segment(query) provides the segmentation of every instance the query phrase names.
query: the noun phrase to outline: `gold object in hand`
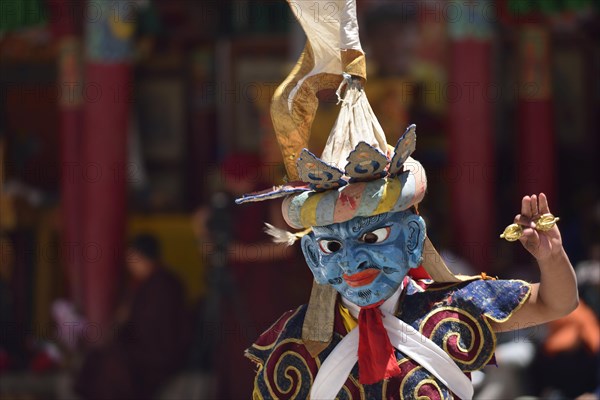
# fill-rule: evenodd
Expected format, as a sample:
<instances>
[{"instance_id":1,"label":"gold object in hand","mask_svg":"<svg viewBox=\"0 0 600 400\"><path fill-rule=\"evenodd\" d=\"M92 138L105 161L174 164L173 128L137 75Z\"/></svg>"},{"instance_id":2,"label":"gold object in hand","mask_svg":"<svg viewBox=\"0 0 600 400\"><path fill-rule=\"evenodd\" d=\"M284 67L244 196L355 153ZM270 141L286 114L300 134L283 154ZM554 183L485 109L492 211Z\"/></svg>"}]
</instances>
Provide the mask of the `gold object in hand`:
<instances>
[{"instance_id":1,"label":"gold object in hand","mask_svg":"<svg viewBox=\"0 0 600 400\"><path fill-rule=\"evenodd\" d=\"M539 231L548 231L554 227L559 218L550 213L547 213L540 216L535 222L535 229ZM504 232L499 236L502 238L510 242L518 240L522 236L523 232L523 226L513 223L505 228Z\"/></svg>"},{"instance_id":2,"label":"gold object in hand","mask_svg":"<svg viewBox=\"0 0 600 400\"><path fill-rule=\"evenodd\" d=\"M556 222L559 221L559 218L550 213L546 213L539 217L540 218L535 221L535 229L539 231L547 231L551 229L555 226Z\"/></svg>"},{"instance_id":3,"label":"gold object in hand","mask_svg":"<svg viewBox=\"0 0 600 400\"><path fill-rule=\"evenodd\" d=\"M500 238L502 238L510 242L516 241L517 240L522 236L523 230L522 226L514 223L505 228L504 232L500 235Z\"/></svg>"}]
</instances>

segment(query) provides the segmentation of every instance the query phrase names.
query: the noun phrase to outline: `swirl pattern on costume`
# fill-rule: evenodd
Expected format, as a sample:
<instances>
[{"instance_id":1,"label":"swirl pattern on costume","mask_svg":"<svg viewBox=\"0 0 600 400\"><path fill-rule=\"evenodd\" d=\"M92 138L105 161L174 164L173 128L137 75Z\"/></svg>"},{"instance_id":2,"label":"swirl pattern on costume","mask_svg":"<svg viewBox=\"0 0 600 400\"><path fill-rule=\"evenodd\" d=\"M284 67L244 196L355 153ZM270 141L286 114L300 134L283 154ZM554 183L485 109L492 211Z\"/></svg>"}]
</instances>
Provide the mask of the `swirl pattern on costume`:
<instances>
[{"instance_id":1,"label":"swirl pattern on costume","mask_svg":"<svg viewBox=\"0 0 600 400\"><path fill-rule=\"evenodd\" d=\"M262 353L267 352L274 347L279 337L280 333L284 331L288 325L299 313L302 307L300 307L295 310L290 310L285 313L270 327L262 333L260 337L256 340L251 349L256 356L266 361L266 357L260 357Z\"/></svg>"},{"instance_id":2,"label":"swirl pattern on costume","mask_svg":"<svg viewBox=\"0 0 600 400\"><path fill-rule=\"evenodd\" d=\"M336 400L365 400L366 397L363 386L359 384L358 380L351 375L350 375L346 381L344 385L336 397Z\"/></svg>"},{"instance_id":3,"label":"swirl pattern on costume","mask_svg":"<svg viewBox=\"0 0 600 400\"><path fill-rule=\"evenodd\" d=\"M446 388L434 377L426 370L411 360L399 354L401 358L399 362L402 380L394 379L383 382L381 396L381 398L420 399L421 400L439 400L452 399L452 393Z\"/></svg>"},{"instance_id":4,"label":"swirl pattern on costume","mask_svg":"<svg viewBox=\"0 0 600 400\"><path fill-rule=\"evenodd\" d=\"M489 325L484 321L479 321L469 313L464 310L454 307L440 307L432 311L422 320L420 330L422 334L430 339L444 349L463 371L473 371L483 368L494 355L489 346L483 346L484 341L495 341L494 335Z\"/></svg>"},{"instance_id":5,"label":"swirl pattern on costume","mask_svg":"<svg viewBox=\"0 0 600 400\"><path fill-rule=\"evenodd\" d=\"M295 339L288 339L280 342L273 350L272 355L267 362L264 367L267 372L265 379L266 386L271 396L278 399L285 398L308 398L313 380L316 375L318 368L317 364L304 347L301 340Z\"/></svg>"}]
</instances>

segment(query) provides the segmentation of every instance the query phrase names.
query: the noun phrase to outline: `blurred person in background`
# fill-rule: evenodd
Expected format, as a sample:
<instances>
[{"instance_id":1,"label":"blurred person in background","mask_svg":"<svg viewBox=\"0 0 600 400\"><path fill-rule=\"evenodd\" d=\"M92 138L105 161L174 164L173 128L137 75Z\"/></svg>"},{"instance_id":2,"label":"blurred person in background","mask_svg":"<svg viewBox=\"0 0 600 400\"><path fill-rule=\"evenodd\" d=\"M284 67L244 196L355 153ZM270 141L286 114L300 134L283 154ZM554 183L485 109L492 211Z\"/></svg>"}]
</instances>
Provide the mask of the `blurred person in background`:
<instances>
[{"instance_id":1,"label":"blurred person in background","mask_svg":"<svg viewBox=\"0 0 600 400\"><path fill-rule=\"evenodd\" d=\"M600 327L599 318L600 268L600 244L594 242L588 250L588 259L578 262L575 267L580 297L580 303L576 310L567 316L558 320L553 321L548 324L548 333L538 348L537 354L531 368L531 374L533 378L535 394L542 396L564 396L572 398L585 394L590 398L600 399ZM597 233L597 221L593 221L592 231Z\"/></svg>"},{"instance_id":2,"label":"blurred person in background","mask_svg":"<svg viewBox=\"0 0 600 400\"><path fill-rule=\"evenodd\" d=\"M245 153L235 153L226 157L220 167L222 190L214 194L209 205L199 208L192 218L200 248L209 263L209 293L205 302L202 326L195 336L202 341L199 357L211 365L204 365L216 374L216 398L229 399L246 399L251 397L254 373L247 365L244 352L254 338L269 326L273 318L292 307L294 301L281 285L284 275L292 274L293 249L273 242L264 232L264 221L269 221L276 226L285 226L280 209L280 203L256 203L249 207L235 207L234 199L265 186L263 182L269 179L267 170L274 166L266 165L256 155ZM309 288L310 278L304 283ZM300 287L304 282L298 281Z\"/></svg>"},{"instance_id":3,"label":"blurred person in background","mask_svg":"<svg viewBox=\"0 0 600 400\"><path fill-rule=\"evenodd\" d=\"M85 359L76 382L76 391L85 399L148 399L153 397L161 386L176 372L183 366L189 341L186 307L184 301L184 290L176 276L162 265L159 242L154 236L147 234L140 234L133 239L129 246L126 263L132 283L132 288L123 304L117 309L115 321L117 328L114 335L109 342L97 348L92 349Z\"/></svg>"},{"instance_id":4,"label":"blurred person in background","mask_svg":"<svg viewBox=\"0 0 600 400\"><path fill-rule=\"evenodd\" d=\"M572 313L560 319L548 323L549 332L541 346L532 365L531 371L537 395L546 398L573 398L589 393L596 393L596 400L600 394L599 374L600 350L600 325L593 311L586 305L584 301L580 299L580 304Z\"/></svg>"}]
</instances>

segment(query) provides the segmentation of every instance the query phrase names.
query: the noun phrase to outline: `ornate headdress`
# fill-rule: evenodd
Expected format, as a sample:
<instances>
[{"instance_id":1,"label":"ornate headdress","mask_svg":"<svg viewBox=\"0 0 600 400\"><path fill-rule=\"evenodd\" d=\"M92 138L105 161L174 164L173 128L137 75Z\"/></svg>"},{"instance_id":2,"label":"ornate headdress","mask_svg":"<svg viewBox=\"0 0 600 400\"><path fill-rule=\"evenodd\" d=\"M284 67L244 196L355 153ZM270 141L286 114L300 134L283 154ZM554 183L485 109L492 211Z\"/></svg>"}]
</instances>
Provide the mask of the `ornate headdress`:
<instances>
[{"instance_id":1,"label":"ornate headdress","mask_svg":"<svg viewBox=\"0 0 600 400\"><path fill-rule=\"evenodd\" d=\"M241 203L284 197L282 209L285 220L293 228L306 230L298 234L284 233L270 226L268 230L278 241L291 243L314 226L322 226L347 221L358 216L366 217L384 213L402 211L417 206L424 196L427 184L425 172L421 164L411 157L416 145L416 125L410 125L394 147L388 145L384 133L371 108L362 87L366 79L366 60L359 41L355 0L339 0L322 2L294 2L291 7L307 36L307 44L296 66L274 94L271 106L271 116L288 175L288 183L244 196L236 202ZM326 347L332 338L334 309L337 293L330 285L320 285L314 282L301 336L313 357ZM323 89L336 90L342 108L320 159L307 149L311 127L318 105L317 93ZM423 252L422 268L411 272L416 278L430 278L439 282L457 282L465 279L452 274L427 238ZM315 3L320 8L314 11Z\"/></svg>"}]
</instances>

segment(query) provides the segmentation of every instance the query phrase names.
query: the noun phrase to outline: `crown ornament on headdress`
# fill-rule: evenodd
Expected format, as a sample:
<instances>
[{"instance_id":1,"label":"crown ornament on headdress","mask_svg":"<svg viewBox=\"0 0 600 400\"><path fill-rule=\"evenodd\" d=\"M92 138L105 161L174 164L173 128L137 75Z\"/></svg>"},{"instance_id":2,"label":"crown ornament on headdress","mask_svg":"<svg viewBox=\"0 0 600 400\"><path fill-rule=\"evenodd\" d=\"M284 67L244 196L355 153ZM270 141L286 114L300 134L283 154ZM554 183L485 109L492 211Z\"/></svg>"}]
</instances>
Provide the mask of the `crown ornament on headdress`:
<instances>
[{"instance_id":1,"label":"crown ornament on headdress","mask_svg":"<svg viewBox=\"0 0 600 400\"><path fill-rule=\"evenodd\" d=\"M343 171L338 166L318 158L306 148L302 150L297 162L297 168L301 180L309 184L310 188L315 191L330 190L343 186L348 183L365 182L371 181L389 176L393 178L404 171L404 163L414 151L416 146L416 125L409 126L397 143L393 151L393 155L390 160L378 147L382 144L376 142L372 145L361 139L349 153ZM359 110L367 120L370 118L374 128L375 136L379 136L386 147L383 132L372 111L359 81L352 79L350 75L343 73L344 79L339 89L344 85L348 86L346 98L340 100L343 104L341 112L323 153L323 158L335 160L335 154L342 155L344 153L335 149L344 145L353 132L346 132L343 128L335 130L339 125L349 122L346 114L356 107L366 106L366 110Z\"/></svg>"},{"instance_id":2,"label":"crown ornament on headdress","mask_svg":"<svg viewBox=\"0 0 600 400\"><path fill-rule=\"evenodd\" d=\"M302 193L319 193L340 188L349 184L372 182L384 178L393 179L402 174L407 174L411 171L405 169L405 164L416 147L416 125L410 125L402 135L393 149L387 145L382 130L373 113L360 83L344 73L344 78L337 92L339 97L342 86L347 85L346 95L342 100L342 109L323 152L322 158L318 157L305 147L300 151L296 164L298 180L257 192L248 194L235 201L239 204L272 199ZM359 127L349 121L349 113L354 113L354 119L362 119L364 123ZM365 133L370 127L364 122L370 120L374 133ZM352 128L361 128L362 132L351 132ZM365 137L372 140L370 144L364 140ZM380 150L383 142L385 153ZM358 142L355 146L349 147L353 142ZM346 162L341 169L342 160ZM362 115L356 118L356 112ZM347 156L343 157L345 149Z\"/></svg>"}]
</instances>

